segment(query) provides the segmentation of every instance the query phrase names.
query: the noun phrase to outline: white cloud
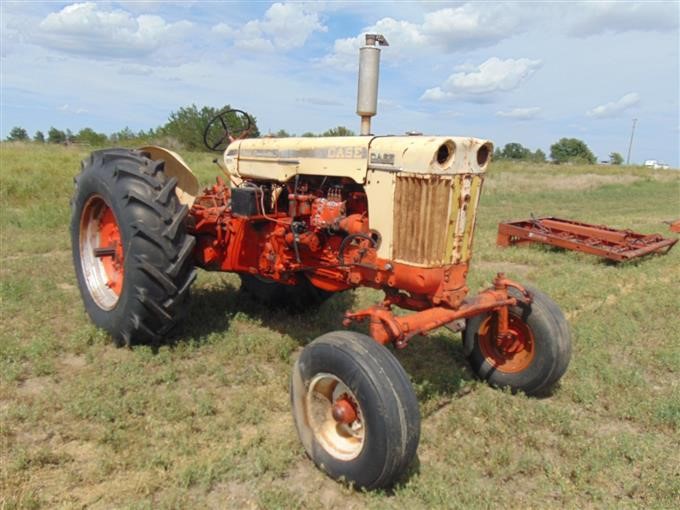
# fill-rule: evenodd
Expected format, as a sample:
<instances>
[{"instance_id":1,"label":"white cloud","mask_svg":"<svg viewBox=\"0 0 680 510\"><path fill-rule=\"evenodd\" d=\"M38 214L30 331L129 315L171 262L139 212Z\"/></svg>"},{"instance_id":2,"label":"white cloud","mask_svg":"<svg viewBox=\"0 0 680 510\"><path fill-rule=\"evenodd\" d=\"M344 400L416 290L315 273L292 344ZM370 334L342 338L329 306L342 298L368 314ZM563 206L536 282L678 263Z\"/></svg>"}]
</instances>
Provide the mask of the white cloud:
<instances>
[{"instance_id":1,"label":"white cloud","mask_svg":"<svg viewBox=\"0 0 680 510\"><path fill-rule=\"evenodd\" d=\"M632 92L625 95L616 101L597 106L586 112L587 116L595 118L603 118L614 117L631 107L639 103L640 97L638 93Z\"/></svg>"},{"instance_id":2,"label":"white cloud","mask_svg":"<svg viewBox=\"0 0 680 510\"><path fill-rule=\"evenodd\" d=\"M86 2L66 6L61 11L48 14L39 24L33 40L48 48L75 54L109 57L131 57L149 55L173 39L180 37L192 24L186 20L168 24L161 16L151 15L142 15L135 17L125 11L118 9L109 10L92 2Z\"/></svg>"},{"instance_id":3,"label":"white cloud","mask_svg":"<svg viewBox=\"0 0 680 510\"><path fill-rule=\"evenodd\" d=\"M422 29L429 43L442 46L451 51L489 46L520 31L520 20L512 6L504 5L492 5L481 3L479 4L465 4L459 7L443 9L426 14Z\"/></svg>"},{"instance_id":4,"label":"white cloud","mask_svg":"<svg viewBox=\"0 0 680 510\"><path fill-rule=\"evenodd\" d=\"M678 26L679 12L677 2L643 2L639 3L627 2L589 2L580 4L576 18L569 28L569 34L577 36L587 36L607 32L646 31L655 31L660 32L677 30Z\"/></svg>"},{"instance_id":5,"label":"white cloud","mask_svg":"<svg viewBox=\"0 0 680 510\"><path fill-rule=\"evenodd\" d=\"M169 2L162 0L118 0L116 3L131 12L138 12L143 13L167 11ZM195 6L198 2L194 0L184 0L181 2L173 2L173 7L181 8L187 10Z\"/></svg>"},{"instance_id":6,"label":"white cloud","mask_svg":"<svg viewBox=\"0 0 680 510\"><path fill-rule=\"evenodd\" d=\"M315 97L312 96L308 97L300 97L296 98L296 102L304 103L321 106L338 106L344 104L340 101L335 99L320 97Z\"/></svg>"},{"instance_id":7,"label":"white cloud","mask_svg":"<svg viewBox=\"0 0 680 510\"><path fill-rule=\"evenodd\" d=\"M363 43L364 35L355 37L340 39L335 39L333 51L318 61L323 65L337 71L351 72L356 70L358 66L358 52Z\"/></svg>"},{"instance_id":8,"label":"white cloud","mask_svg":"<svg viewBox=\"0 0 680 510\"><path fill-rule=\"evenodd\" d=\"M226 23L220 23L212 27L213 33L233 40L236 47L249 50L268 51L278 49L286 51L301 47L314 32L327 32L327 27L322 24L318 14L308 9L303 4L293 3L289 4L275 3L266 11L263 19L252 20L239 27L234 27Z\"/></svg>"},{"instance_id":9,"label":"white cloud","mask_svg":"<svg viewBox=\"0 0 680 510\"><path fill-rule=\"evenodd\" d=\"M231 38L237 35L239 32L228 24L222 22L212 27L211 31L216 34L223 37L227 38Z\"/></svg>"},{"instance_id":10,"label":"white cloud","mask_svg":"<svg viewBox=\"0 0 680 510\"><path fill-rule=\"evenodd\" d=\"M128 64L122 65L118 68L118 73L122 75L143 76L149 76L153 74L154 68L149 66L130 63L132 64Z\"/></svg>"},{"instance_id":11,"label":"white cloud","mask_svg":"<svg viewBox=\"0 0 680 510\"><path fill-rule=\"evenodd\" d=\"M524 108L515 108L510 110L504 111L497 111L496 115L500 117L513 119L520 120L529 120L534 118L540 113L541 109L540 107L528 107Z\"/></svg>"},{"instance_id":12,"label":"white cloud","mask_svg":"<svg viewBox=\"0 0 680 510\"><path fill-rule=\"evenodd\" d=\"M77 115L85 113L89 112L88 111L87 109L80 107L75 107L71 106L68 104L63 104L63 105L56 108L60 111L68 113L72 113Z\"/></svg>"},{"instance_id":13,"label":"white cloud","mask_svg":"<svg viewBox=\"0 0 680 510\"><path fill-rule=\"evenodd\" d=\"M365 33L379 33L384 35L390 44L390 56L396 58L422 56L423 51L449 53L491 46L521 31L521 21L514 6L467 3L458 7L444 8L424 14L421 24L389 17L383 18L366 28L359 36L335 40L333 52L321 59L321 63L339 70L351 71L357 68L357 50L363 43Z\"/></svg>"},{"instance_id":14,"label":"white cloud","mask_svg":"<svg viewBox=\"0 0 680 510\"><path fill-rule=\"evenodd\" d=\"M453 74L440 86L429 89L421 96L421 100L439 101L461 96L485 95L513 90L535 73L542 63L540 60L531 60L526 58L502 60L496 57L492 57L470 72L461 71Z\"/></svg>"}]
</instances>

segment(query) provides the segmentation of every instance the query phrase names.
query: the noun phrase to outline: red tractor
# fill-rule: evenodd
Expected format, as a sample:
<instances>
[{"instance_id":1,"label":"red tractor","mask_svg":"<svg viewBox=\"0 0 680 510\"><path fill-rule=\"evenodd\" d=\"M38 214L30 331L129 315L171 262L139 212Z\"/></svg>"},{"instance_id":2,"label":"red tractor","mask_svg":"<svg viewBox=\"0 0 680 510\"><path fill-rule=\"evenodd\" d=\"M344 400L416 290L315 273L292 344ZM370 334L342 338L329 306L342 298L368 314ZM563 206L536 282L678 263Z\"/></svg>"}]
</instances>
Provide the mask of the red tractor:
<instances>
[{"instance_id":1,"label":"red tractor","mask_svg":"<svg viewBox=\"0 0 680 510\"><path fill-rule=\"evenodd\" d=\"M269 304L287 304L307 310L335 293L363 286L385 291L383 302L345 315L345 325L368 320L370 336L351 331L330 331L305 347L293 368L290 400L299 437L311 459L329 475L368 489L389 486L408 468L416 452L421 428L418 404L409 378L387 345L402 349L416 336L443 326L462 331L465 352L476 374L493 385L531 394L544 393L560 379L569 364L571 345L568 325L558 306L544 294L498 275L490 288L470 297L466 283L479 197L492 150L491 142L468 137L370 136L370 117L375 113L380 36L369 36L361 54L358 112L362 117L362 136L318 138L246 139L250 118L243 111L222 112L207 126L204 137L209 148L224 150L220 165L227 177L201 192L191 171L177 154L159 147L96 151L84 163L76 181L71 228L74 263L85 307L92 320L123 344L160 341L187 313L195 268L239 273L244 291ZM242 136L233 136L234 117ZM394 315L395 306L413 313Z\"/></svg>"}]
</instances>

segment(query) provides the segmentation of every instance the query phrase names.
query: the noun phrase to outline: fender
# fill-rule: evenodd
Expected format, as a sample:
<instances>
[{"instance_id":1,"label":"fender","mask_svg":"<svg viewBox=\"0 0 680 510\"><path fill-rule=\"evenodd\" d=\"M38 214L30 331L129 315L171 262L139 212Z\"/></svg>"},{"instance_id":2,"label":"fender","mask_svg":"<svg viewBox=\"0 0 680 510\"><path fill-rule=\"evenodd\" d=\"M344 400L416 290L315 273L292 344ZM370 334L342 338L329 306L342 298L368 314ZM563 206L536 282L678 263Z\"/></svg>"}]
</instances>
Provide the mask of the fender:
<instances>
[{"instance_id":1,"label":"fender","mask_svg":"<svg viewBox=\"0 0 680 510\"><path fill-rule=\"evenodd\" d=\"M176 177L178 182L176 189L176 193L180 203L185 204L191 208L199 191L199 182L195 175L180 155L170 150L157 146L147 146L139 148L139 150L149 153L152 160L163 160L165 163L165 172L168 177Z\"/></svg>"}]
</instances>

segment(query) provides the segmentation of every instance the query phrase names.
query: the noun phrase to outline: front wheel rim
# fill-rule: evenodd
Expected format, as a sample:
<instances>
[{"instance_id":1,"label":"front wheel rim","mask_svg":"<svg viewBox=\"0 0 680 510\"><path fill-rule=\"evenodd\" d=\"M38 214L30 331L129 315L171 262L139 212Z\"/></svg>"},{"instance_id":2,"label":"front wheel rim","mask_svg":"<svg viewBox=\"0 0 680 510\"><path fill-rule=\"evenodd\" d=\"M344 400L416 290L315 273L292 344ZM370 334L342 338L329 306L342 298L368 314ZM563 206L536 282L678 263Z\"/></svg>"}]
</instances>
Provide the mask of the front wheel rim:
<instances>
[{"instance_id":1,"label":"front wheel rim","mask_svg":"<svg viewBox=\"0 0 680 510\"><path fill-rule=\"evenodd\" d=\"M306 419L317 442L334 458L344 461L352 460L359 456L364 446L366 432L363 413L354 393L335 375L327 373L319 373L310 381L304 403Z\"/></svg>"},{"instance_id":2,"label":"front wheel rim","mask_svg":"<svg viewBox=\"0 0 680 510\"><path fill-rule=\"evenodd\" d=\"M533 333L530 327L521 318L509 313L508 320L509 337L502 339L498 338L497 318L493 315L486 318L479 327L478 338L480 350L486 361L498 371L506 373L516 373L521 372L530 366L535 356L536 347Z\"/></svg>"},{"instance_id":3,"label":"front wheel rim","mask_svg":"<svg viewBox=\"0 0 680 510\"><path fill-rule=\"evenodd\" d=\"M116 305L120 297L124 281L124 254L122 238L118 221L113 210L105 200L99 195L93 195L87 201L82 211L80 223L79 249L82 271L90 296L99 307L105 310L112 310Z\"/></svg>"}]
</instances>

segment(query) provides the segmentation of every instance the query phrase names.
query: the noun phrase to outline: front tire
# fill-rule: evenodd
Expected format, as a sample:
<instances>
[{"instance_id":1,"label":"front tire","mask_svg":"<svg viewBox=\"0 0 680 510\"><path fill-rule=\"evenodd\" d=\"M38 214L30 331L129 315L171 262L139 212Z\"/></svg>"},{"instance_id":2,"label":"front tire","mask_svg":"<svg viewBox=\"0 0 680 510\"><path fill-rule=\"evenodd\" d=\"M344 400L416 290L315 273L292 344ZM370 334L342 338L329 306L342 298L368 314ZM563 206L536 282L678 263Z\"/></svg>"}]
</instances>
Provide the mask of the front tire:
<instances>
[{"instance_id":1,"label":"front tire","mask_svg":"<svg viewBox=\"0 0 680 510\"><path fill-rule=\"evenodd\" d=\"M123 149L95 151L82 164L82 171L75 179L75 190L72 202L71 235L73 260L78 283L86 310L94 324L110 333L118 344L156 343L182 319L187 309L190 286L195 277L191 256L196 239L186 233L185 222L189 207L180 204L175 194L177 179L165 177L163 161L152 161L142 152Z\"/></svg>"},{"instance_id":2,"label":"front tire","mask_svg":"<svg viewBox=\"0 0 680 510\"><path fill-rule=\"evenodd\" d=\"M348 331L336 331L321 336L305 348L294 366L291 382L291 398L296 428L307 453L317 466L333 478L353 484L358 488L373 489L391 486L407 471L415 456L420 436L420 417L417 400L407 375L399 363L387 349L366 335Z\"/></svg>"},{"instance_id":3,"label":"front tire","mask_svg":"<svg viewBox=\"0 0 680 510\"><path fill-rule=\"evenodd\" d=\"M520 301L516 306L509 308L509 327L514 336L511 342L498 342L496 338L496 315L492 313L482 314L469 320L463 336L471 367L479 377L493 386L504 388L510 388L513 392L522 391L528 395L538 395L548 392L565 373L571 357L571 340L568 323L558 306L546 295L535 289L526 287L533 298L531 305ZM513 288L508 291L513 297L521 298L519 291Z\"/></svg>"}]
</instances>

